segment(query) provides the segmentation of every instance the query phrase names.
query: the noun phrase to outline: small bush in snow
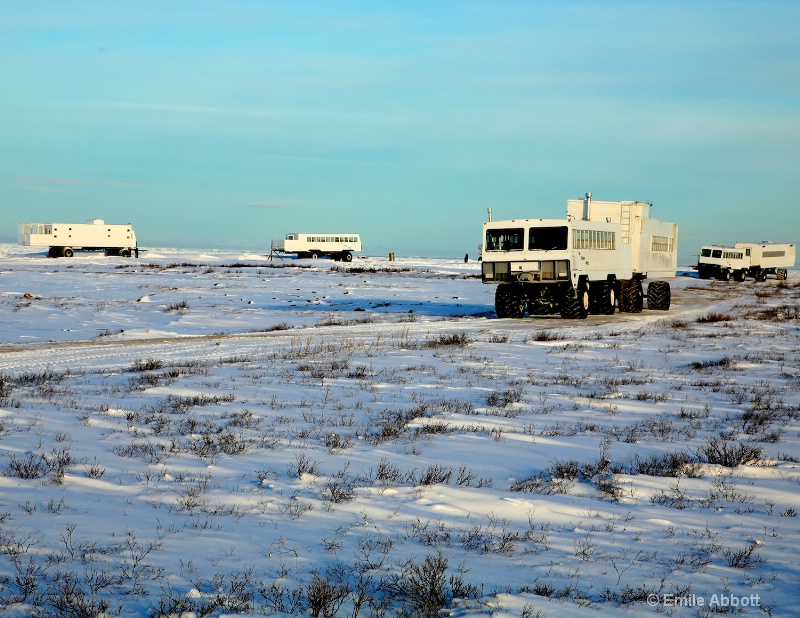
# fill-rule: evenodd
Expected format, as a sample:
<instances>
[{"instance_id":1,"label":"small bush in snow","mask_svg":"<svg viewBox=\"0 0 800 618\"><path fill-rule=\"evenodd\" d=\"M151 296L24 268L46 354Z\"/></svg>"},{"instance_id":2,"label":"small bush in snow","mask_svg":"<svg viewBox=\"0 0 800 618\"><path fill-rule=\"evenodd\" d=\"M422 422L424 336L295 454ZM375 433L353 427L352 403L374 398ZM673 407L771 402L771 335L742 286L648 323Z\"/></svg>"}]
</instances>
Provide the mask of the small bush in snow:
<instances>
[{"instance_id":1,"label":"small bush in snow","mask_svg":"<svg viewBox=\"0 0 800 618\"><path fill-rule=\"evenodd\" d=\"M722 553L727 563L730 567L744 569L750 568L763 561L757 554L753 555L757 545L750 545L742 549L736 550L728 548L724 549Z\"/></svg>"},{"instance_id":2,"label":"small bush in snow","mask_svg":"<svg viewBox=\"0 0 800 618\"><path fill-rule=\"evenodd\" d=\"M468 333L463 333L444 334L440 334L432 338L426 340L424 346L427 348L454 347L463 347L469 345L472 341L467 334Z\"/></svg>"},{"instance_id":3,"label":"small bush in snow","mask_svg":"<svg viewBox=\"0 0 800 618\"><path fill-rule=\"evenodd\" d=\"M756 463L763 457L763 449L754 444L734 442L725 437L712 437L707 439L705 444L696 449L696 456L704 463L713 464L729 467L735 467L739 465L751 465Z\"/></svg>"},{"instance_id":4,"label":"small bush in snow","mask_svg":"<svg viewBox=\"0 0 800 618\"><path fill-rule=\"evenodd\" d=\"M420 618L438 618L440 611L449 605L452 600L452 590L448 585L446 574L448 566L448 559L439 551L438 554L426 556L422 562L410 561L406 566L402 575L397 578L395 583L398 592L404 604L402 616Z\"/></svg>"},{"instance_id":5,"label":"small bush in snow","mask_svg":"<svg viewBox=\"0 0 800 618\"><path fill-rule=\"evenodd\" d=\"M135 360L131 367L131 372L140 372L152 370L158 370L163 368L163 361L156 359L147 359L143 360Z\"/></svg>"},{"instance_id":6,"label":"small bush in snow","mask_svg":"<svg viewBox=\"0 0 800 618\"><path fill-rule=\"evenodd\" d=\"M717 312L713 311L708 313L703 316L696 317L696 322L702 324L712 323L725 322L733 321L735 318L731 314L723 312Z\"/></svg>"},{"instance_id":7,"label":"small bush in snow","mask_svg":"<svg viewBox=\"0 0 800 618\"><path fill-rule=\"evenodd\" d=\"M317 475L319 471L319 462L311 459L303 453L295 454L295 462L287 464L287 473L291 476L300 479L306 474Z\"/></svg>"},{"instance_id":8,"label":"small bush in snow","mask_svg":"<svg viewBox=\"0 0 800 618\"><path fill-rule=\"evenodd\" d=\"M502 392L494 391L488 395L486 401L487 405L500 408L508 406L512 404L521 402L523 397L523 392L522 388L517 387L508 389Z\"/></svg>"},{"instance_id":9,"label":"small bush in snow","mask_svg":"<svg viewBox=\"0 0 800 618\"><path fill-rule=\"evenodd\" d=\"M336 504L351 501L356 498L356 493L354 488L349 481L338 479L334 479L326 482L321 492L322 499Z\"/></svg>"},{"instance_id":10,"label":"small bush in snow","mask_svg":"<svg viewBox=\"0 0 800 618\"><path fill-rule=\"evenodd\" d=\"M445 484L449 483L453 475L454 471L452 467L442 465L438 463L430 466L422 472L417 480L418 484L423 486L437 484Z\"/></svg>"},{"instance_id":11,"label":"small bush in snow","mask_svg":"<svg viewBox=\"0 0 800 618\"><path fill-rule=\"evenodd\" d=\"M189 303L185 300L175 303L171 303L167 305L164 309L165 312L173 312L171 311L179 312L184 311L189 308Z\"/></svg>"}]
</instances>

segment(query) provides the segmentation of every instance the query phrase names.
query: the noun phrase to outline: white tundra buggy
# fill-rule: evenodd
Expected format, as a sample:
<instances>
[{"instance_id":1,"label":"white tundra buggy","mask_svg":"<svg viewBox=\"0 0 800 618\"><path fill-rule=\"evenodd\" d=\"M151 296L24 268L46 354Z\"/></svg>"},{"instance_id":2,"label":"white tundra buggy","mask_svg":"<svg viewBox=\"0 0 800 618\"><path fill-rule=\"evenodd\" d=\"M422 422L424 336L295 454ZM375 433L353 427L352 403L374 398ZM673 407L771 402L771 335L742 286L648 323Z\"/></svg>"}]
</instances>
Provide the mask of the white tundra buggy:
<instances>
[{"instance_id":1,"label":"white tundra buggy","mask_svg":"<svg viewBox=\"0 0 800 618\"><path fill-rule=\"evenodd\" d=\"M341 234L319 233L290 233L283 239L272 240L270 257L274 254L296 254L298 258L307 258L316 259L323 256L327 256L338 261L352 262L352 252L360 252L362 248L360 235L355 233Z\"/></svg>"},{"instance_id":2,"label":"white tundra buggy","mask_svg":"<svg viewBox=\"0 0 800 618\"><path fill-rule=\"evenodd\" d=\"M20 223L18 227L18 244L25 246L49 246L48 256L53 258L60 257L73 257L75 250L105 251L107 255L130 257L137 246L136 236L131 224L106 224L103 219L92 219L83 224L69 223Z\"/></svg>"},{"instance_id":3,"label":"white tundra buggy","mask_svg":"<svg viewBox=\"0 0 800 618\"><path fill-rule=\"evenodd\" d=\"M732 278L736 281L744 281L750 267L750 256L742 249L717 245L702 246L698 259L697 269L699 278L704 279L714 278L727 281Z\"/></svg>"},{"instance_id":4,"label":"white tundra buggy","mask_svg":"<svg viewBox=\"0 0 800 618\"><path fill-rule=\"evenodd\" d=\"M696 269L701 280L713 277L719 280L727 281L731 279L741 282L749 275L757 281L765 281L769 274L774 274L778 280L786 280L787 270L795 265L796 250L795 245L765 242L757 243L736 242L734 247L711 245L702 247L698 259Z\"/></svg>"},{"instance_id":5,"label":"white tundra buggy","mask_svg":"<svg viewBox=\"0 0 800 618\"><path fill-rule=\"evenodd\" d=\"M586 318L589 313L612 315L617 307L623 312L640 312L643 308L642 280L648 277L674 277L677 269L678 225L650 218L651 203L626 201L616 202L594 201L589 192L584 199L568 200L567 219L522 219L490 221L483 224L482 282L496 285L495 308L499 318L518 318L524 315L547 315L558 311L563 318ZM650 281L647 290L648 309L668 310L671 302L670 284L666 281Z\"/></svg>"}]
</instances>

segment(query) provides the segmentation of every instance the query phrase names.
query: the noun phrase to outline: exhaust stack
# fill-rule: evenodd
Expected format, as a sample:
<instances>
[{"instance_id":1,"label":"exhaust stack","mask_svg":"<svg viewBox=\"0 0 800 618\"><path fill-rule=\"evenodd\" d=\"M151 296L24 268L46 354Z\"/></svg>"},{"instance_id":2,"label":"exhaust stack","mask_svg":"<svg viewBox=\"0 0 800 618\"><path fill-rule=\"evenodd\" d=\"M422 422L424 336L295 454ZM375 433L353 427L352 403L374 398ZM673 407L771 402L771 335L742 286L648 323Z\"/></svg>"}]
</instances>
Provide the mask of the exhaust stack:
<instances>
[{"instance_id":1,"label":"exhaust stack","mask_svg":"<svg viewBox=\"0 0 800 618\"><path fill-rule=\"evenodd\" d=\"M592 193L588 191L585 195L583 213L583 220L586 221L590 220L591 211L591 207Z\"/></svg>"}]
</instances>

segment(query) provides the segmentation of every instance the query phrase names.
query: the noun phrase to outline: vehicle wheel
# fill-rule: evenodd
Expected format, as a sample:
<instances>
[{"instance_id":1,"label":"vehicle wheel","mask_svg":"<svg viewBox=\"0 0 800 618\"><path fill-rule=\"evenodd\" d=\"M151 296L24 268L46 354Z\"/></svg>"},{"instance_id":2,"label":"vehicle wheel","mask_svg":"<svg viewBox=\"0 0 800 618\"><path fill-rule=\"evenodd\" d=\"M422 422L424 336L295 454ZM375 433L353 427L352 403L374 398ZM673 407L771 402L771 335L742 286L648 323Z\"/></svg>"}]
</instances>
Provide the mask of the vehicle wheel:
<instances>
[{"instance_id":1,"label":"vehicle wheel","mask_svg":"<svg viewBox=\"0 0 800 618\"><path fill-rule=\"evenodd\" d=\"M670 283L663 281L653 281L648 284L647 293L647 299L648 309L653 310L662 310L666 311L670 308L671 300L671 294Z\"/></svg>"},{"instance_id":2,"label":"vehicle wheel","mask_svg":"<svg viewBox=\"0 0 800 618\"><path fill-rule=\"evenodd\" d=\"M788 274L786 269L778 269L776 272L776 278L779 280L786 280Z\"/></svg>"},{"instance_id":3,"label":"vehicle wheel","mask_svg":"<svg viewBox=\"0 0 800 618\"><path fill-rule=\"evenodd\" d=\"M582 287L578 293L574 287L569 287L566 291L560 303L560 314L562 318L569 319L585 319L588 314L588 289Z\"/></svg>"},{"instance_id":4,"label":"vehicle wheel","mask_svg":"<svg viewBox=\"0 0 800 618\"><path fill-rule=\"evenodd\" d=\"M730 271L726 269L722 269L724 270L719 271L716 278L719 280L724 281L730 281L731 275Z\"/></svg>"},{"instance_id":5,"label":"vehicle wheel","mask_svg":"<svg viewBox=\"0 0 800 618\"><path fill-rule=\"evenodd\" d=\"M616 300L615 287L612 281L604 281L606 282L595 283L592 287L593 294L591 294L592 306L591 313L595 314L610 315L614 315Z\"/></svg>"},{"instance_id":6,"label":"vehicle wheel","mask_svg":"<svg viewBox=\"0 0 800 618\"><path fill-rule=\"evenodd\" d=\"M349 252L344 252L341 257L342 261L347 262L352 262L353 257L351 253Z\"/></svg>"},{"instance_id":7,"label":"vehicle wheel","mask_svg":"<svg viewBox=\"0 0 800 618\"><path fill-rule=\"evenodd\" d=\"M74 252L71 248L67 247L63 249L63 256L69 258L73 257L74 256Z\"/></svg>"},{"instance_id":8,"label":"vehicle wheel","mask_svg":"<svg viewBox=\"0 0 800 618\"><path fill-rule=\"evenodd\" d=\"M620 280L620 289L619 308L621 312L638 313L642 311L643 307L643 294L641 281L637 279Z\"/></svg>"},{"instance_id":9,"label":"vehicle wheel","mask_svg":"<svg viewBox=\"0 0 800 618\"><path fill-rule=\"evenodd\" d=\"M755 280L759 282L765 282L767 279L767 275L765 271L761 270L759 270L755 275Z\"/></svg>"},{"instance_id":10,"label":"vehicle wheel","mask_svg":"<svg viewBox=\"0 0 800 618\"><path fill-rule=\"evenodd\" d=\"M52 247L51 246L48 250L48 257L51 258L55 258L56 256L56 252L54 248Z\"/></svg>"},{"instance_id":11,"label":"vehicle wheel","mask_svg":"<svg viewBox=\"0 0 800 618\"><path fill-rule=\"evenodd\" d=\"M119 250L118 255L122 257L129 258L131 255L130 250L126 249L123 249Z\"/></svg>"},{"instance_id":12,"label":"vehicle wheel","mask_svg":"<svg viewBox=\"0 0 800 618\"><path fill-rule=\"evenodd\" d=\"M579 307L579 311L581 312L580 319L584 319L589 315L590 301L590 289L587 283L578 286L577 295Z\"/></svg>"},{"instance_id":13,"label":"vehicle wheel","mask_svg":"<svg viewBox=\"0 0 800 618\"><path fill-rule=\"evenodd\" d=\"M524 311L524 301L521 293L517 286L505 284L499 284L496 290L495 299L495 305L496 313L498 318L519 318L523 317Z\"/></svg>"},{"instance_id":14,"label":"vehicle wheel","mask_svg":"<svg viewBox=\"0 0 800 618\"><path fill-rule=\"evenodd\" d=\"M699 268L698 269L698 275L700 279L710 279L711 275L711 274L707 268L703 267Z\"/></svg>"},{"instance_id":15,"label":"vehicle wheel","mask_svg":"<svg viewBox=\"0 0 800 618\"><path fill-rule=\"evenodd\" d=\"M310 258L310 259L314 260L318 259L319 255L315 252L311 252L309 256Z\"/></svg>"},{"instance_id":16,"label":"vehicle wheel","mask_svg":"<svg viewBox=\"0 0 800 618\"><path fill-rule=\"evenodd\" d=\"M607 282L606 297L606 309L604 312L605 315L614 315L616 308L616 296L615 285L613 281Z\"/></svg>"},{"instance_id":17,"label":"vehicle wheel","mask_svg":"<svg viewBox=\"0 0 800 618\"><path fill-rule=\"evenodd\" d=\"M744 270L739 270L741 271L736 271L733 276L734 281L738 282L742 282L745 281L746 277L746 271Z\"/></svg>"}]
</instances>

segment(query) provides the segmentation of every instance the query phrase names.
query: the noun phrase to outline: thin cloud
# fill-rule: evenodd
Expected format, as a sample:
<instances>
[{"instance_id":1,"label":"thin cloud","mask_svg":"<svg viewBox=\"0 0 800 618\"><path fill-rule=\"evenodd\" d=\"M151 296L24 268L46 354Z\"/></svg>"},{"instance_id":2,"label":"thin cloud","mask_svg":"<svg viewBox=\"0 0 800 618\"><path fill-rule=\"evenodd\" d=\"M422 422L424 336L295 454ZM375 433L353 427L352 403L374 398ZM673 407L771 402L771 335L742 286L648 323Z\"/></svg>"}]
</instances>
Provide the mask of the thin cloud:
<instances>
[{"instance_id":1,"label":"thin cloud","mask_svg":"<svg viewBox=\"0 0 800 618\"><path fill-rule=\"evenodd\" d=\"M93 187L115 187L122 188L139 187L143 185L121 181L102 179L88 179L61 177L40 176L38 177L19 177L15 179L19 186L32 190L55 192L69 192L72 188Z\"/></svg>"},{"instance_id":2,"label":"thin cloud","mask_svg":"<svg viewBox=\"0 0 800 618\"><path fill-rule=\"evenodd\" d=\"M280 199L268 200L257 202L242 204L238 207L245 208L262 208L266 209L273 208L289 208L298 206L302 203L300 200Z\"/></svg>"}]
</instances>

